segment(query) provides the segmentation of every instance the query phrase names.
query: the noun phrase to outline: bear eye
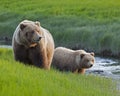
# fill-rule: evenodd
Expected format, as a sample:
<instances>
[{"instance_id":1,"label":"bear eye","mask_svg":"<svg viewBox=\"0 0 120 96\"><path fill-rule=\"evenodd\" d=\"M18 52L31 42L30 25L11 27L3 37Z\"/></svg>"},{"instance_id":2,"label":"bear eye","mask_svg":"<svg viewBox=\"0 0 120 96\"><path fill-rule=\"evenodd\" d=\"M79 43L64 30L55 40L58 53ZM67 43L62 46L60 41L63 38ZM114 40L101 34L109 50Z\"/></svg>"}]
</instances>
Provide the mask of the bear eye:
<instances>
[{"instance_id":1,"label":"bear eye","mask_svg":"<svg viewBox=\"0 0 120 96\"><path fill-rule=\"evenodd\" d=\"M94 60L91 61L94 62Z\"/></svg>"},{"instance_id":2,"label":"bear eye","mask_svg":"<svg viewBox=\"0 0 120 96\"><path fill-rule=\"evenodd\" d=\"M88 62L89 62L88 58L87 61Z\"/></svg>"},{"instance_id":3,"label":"bear eye","mask_svg":"<svg viewBox=\"0 0 120 96\"><path fill-rule=\"evenodd\" d=\"M27 38L28 34L28 33L26 33L25 35Z\"/></svg>"},{"instance_id":4,"label":"bear eye","mask_svg":"<svg viewBox=\"0 0 120 96\"><path fill-rule=\"evenodd\" d=\"M34 31L33 31L30 33L34 34Z\"/></svg>"}]
</instances>

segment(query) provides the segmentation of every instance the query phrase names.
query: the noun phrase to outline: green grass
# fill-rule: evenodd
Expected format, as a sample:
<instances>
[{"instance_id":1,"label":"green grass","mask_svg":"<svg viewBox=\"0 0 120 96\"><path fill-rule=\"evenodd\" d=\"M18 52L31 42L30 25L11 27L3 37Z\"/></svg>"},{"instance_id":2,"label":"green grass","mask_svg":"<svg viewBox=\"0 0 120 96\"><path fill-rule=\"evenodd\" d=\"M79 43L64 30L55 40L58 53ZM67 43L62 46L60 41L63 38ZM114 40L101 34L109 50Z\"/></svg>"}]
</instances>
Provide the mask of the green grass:
<instances>
[{"instance_id":1,"label":"green grass","mask_svg":"<svg viewBox=\"0 0 120 96\"><path fill-rule=\"evenodd\" d=\"M0 48L0 96L49 96L47 95L52 96L118 96L119 92L116 87L116 84L114 80L114 82L110 79L96 76L90 75L84 75L60 72L54 69L52 69L49 71L37 68L33 66L27 66L19 62L14 61L12 51L13 50L9 49Z\"/></svg>"},{"instance_id":2,"label":"green grass","mask_svg":"<svg viewBox=\"0 0 120 96\"><path fill-rule=\"evenodd\" d=\"M120 33L119 35L120 27L119 28L120 20L120 0L80 0L51 0L53 1L47 0L18 0L1 0L0 3L1 3L0 10L0 37L7 36L11 38L14 31L19 22L25 19L36 20L40 21L42 26L43 26L49 30L52 34L54 38L57 47L58 46L63 46L73 48L83 48L86 50L93 51L96 53L100 53L104 51L105 50L111 50L108 52L113 53L109 55L116 55L120 58Z\"/></svg>"}]
</instances>

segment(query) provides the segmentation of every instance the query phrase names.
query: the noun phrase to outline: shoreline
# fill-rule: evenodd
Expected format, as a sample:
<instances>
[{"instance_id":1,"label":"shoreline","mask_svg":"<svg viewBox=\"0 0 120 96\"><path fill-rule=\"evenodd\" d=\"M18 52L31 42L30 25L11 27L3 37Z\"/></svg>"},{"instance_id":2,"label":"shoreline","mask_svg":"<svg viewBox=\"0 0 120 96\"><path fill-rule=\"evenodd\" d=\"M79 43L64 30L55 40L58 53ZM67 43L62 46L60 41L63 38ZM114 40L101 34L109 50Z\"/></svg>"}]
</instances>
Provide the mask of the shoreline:
<instances>
[{"instance_id":1,"label":"shoreline","mask_svg":"<svg viewBox=\"0 0 120 96\"><path fill-rule=\"evenodd\" d=\"M120 58L120 52L117 53L114 53L110 50L109 49L102 50L100 52L94 52L96 56L96 55L101 57L109 57L109 58L115 58L115 59L119 59ZM3 37L3 38L0 38L0 48L2 46L3 48L12 48L12 39L8 37ZM71 47L71 49L73 49L73 50L86 49L87 52L91 52L91 50L84 47L81 47L81 48L78 47ZM56 46L56 47L58 47ZM56 44L57 45L57 44ZM69 46L68 46L69 47ZM93 50L92 51L93 51Z\"/></svg>"}]
</instances>

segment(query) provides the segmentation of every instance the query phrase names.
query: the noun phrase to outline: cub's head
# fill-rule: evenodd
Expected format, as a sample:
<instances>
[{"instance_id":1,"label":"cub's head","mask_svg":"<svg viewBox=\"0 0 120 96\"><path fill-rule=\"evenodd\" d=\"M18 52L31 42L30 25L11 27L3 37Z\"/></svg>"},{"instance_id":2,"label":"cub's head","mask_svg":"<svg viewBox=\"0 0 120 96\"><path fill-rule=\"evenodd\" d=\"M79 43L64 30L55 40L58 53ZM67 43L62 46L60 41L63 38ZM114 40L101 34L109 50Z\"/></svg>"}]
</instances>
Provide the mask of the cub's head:
<instances>
[{"instance_id":1,"label":"cub's head","mask_svg":"<svg viewBox=\"0 0 120 96\"><path fill-rule=\"evenodd\" d=\"M35 22L27 20L23 20L25 21L21 22L19 28L20 26L20 31L19 32L20 38L22 42L23 43L27 45L31 45L30 46L35 44L39 42L43 36L42 37L42 32L40 30L40 22L35 21L37 22Z\"/></svg>"},{"instance_id":2,"label":"cub's head","mask_svg":"<svg viewBox=\"0 0 120 96\"><path fill-rule=\"evenodd\" d=\"M95 61L94 54L93 52L89 53L85 52L87 51L81 50L77 50L76 53L77 53L76 60L77 65L81 68L86 68L84 69L92 67Z\"/></svg>"},{"instance_id":3,"label":"cub's head","mask_svg":"<svg viewBox=\"0 0 120 96\"><path fill-rule=\"evenodd\" d=\"M89 53L85 53L84 55L84 53L80 55L81 60L80 61L80 66L83 68L88 68L92 67L95 61L94 54L93 52Z\"/></svg>"}]
</instances>

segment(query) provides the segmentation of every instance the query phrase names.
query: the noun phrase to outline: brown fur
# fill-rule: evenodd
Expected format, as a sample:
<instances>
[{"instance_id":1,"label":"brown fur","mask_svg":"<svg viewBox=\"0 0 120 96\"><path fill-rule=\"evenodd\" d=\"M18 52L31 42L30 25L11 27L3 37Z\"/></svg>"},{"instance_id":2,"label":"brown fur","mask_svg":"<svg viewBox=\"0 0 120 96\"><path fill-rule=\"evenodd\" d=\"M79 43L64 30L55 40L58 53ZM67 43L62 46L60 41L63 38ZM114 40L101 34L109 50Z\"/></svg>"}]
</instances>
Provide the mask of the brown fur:
<instances>
[{"instance_id":1,"label":"brown fur","mask_svg":"<svg viewBox=\"0 0 120 96\"><path fill-rule=\"evenodd\" d=\"M45 29L41 27L39 22L35 22L27 20L25 20L21 22L16 29L14 33L12 43L14 55L15 60L28 64L32 64L38 67L40 67L46 69L50 69L51 64L54 52L54 42L52 37L50 33Z\"/></svg>"},{"instance_id":2,"label":"brown fur","mask_svg":"<svg viewBox=\"0 0 120 96\"><path fill-rule=\"evenodd\" d=\"M74 73L79 73L84 74L86 69L92 67L92 64L93 66L95 60L94 57L94 53L92 52L93 53L88 53L83 50L75 50L77 51L71 50L63 47L59 47L55 49L52 63L54 65L52 66L62 71L70 71Z\"/></svg>"}]
</instances>

